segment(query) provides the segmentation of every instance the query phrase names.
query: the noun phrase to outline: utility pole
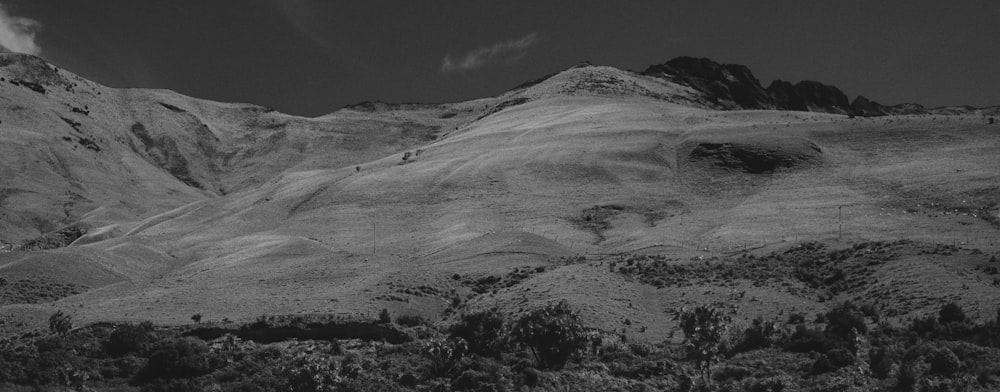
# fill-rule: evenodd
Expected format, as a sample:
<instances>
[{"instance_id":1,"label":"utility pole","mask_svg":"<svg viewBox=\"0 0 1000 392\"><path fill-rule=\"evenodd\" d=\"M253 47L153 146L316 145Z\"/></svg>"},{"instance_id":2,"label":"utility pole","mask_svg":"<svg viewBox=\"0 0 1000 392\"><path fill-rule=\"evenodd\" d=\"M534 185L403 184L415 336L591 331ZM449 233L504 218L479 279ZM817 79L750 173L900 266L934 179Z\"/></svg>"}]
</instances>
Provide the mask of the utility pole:
<instances>
[{"instance_id":1,"label":"utility pole","mask_svg":"<svg viewBox=\"0 0 1000 392\"><path fill-rule=\"evenodd\" d=\"M372 246L372 252L374 256L376 253L376 237L377 239L376 230L376 224L374 220L375 219L372 219L372 223L373 231L372 230L373 235Z\"/></svg>"}]
</instances>

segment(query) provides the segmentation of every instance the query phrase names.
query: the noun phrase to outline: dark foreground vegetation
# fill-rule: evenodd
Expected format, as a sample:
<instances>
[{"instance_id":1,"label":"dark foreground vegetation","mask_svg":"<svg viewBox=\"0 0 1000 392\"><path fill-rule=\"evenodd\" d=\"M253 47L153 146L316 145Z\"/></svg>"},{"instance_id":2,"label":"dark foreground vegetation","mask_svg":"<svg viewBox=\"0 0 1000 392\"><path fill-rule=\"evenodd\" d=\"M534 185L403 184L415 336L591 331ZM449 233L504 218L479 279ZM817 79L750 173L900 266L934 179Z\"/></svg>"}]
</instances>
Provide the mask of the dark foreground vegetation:
<instances>
[{"instance_id":1,"label":"dark foreground vegetation","mask_svg":"<svg viewBox=\"0 0 1000 392\"><path fill-rule=\"evenodd\" d=\"M96 324L73 329L71 317L60 312L50 318L50 330L0 341L0 390L195 391L511 391L515 390L730 391L831 391L856 390L915 391L1000 390L1000 319L977 322L967 318L959 305L947 304L937 314L911 320L903 325L889 325L873 307L842 302L817 315L791 314L787 322L777 323L757 319L745 326L732 325L722 308L702 306L680 313L683 344L651 344L588 328L564 301L518 315L506 315L494 310L461 314L451 325L430 325L420 317L399 317L349 325L369 332L356 334L357 338L339 339L338 321L294 317L264 318L235 329L197 323L186 327L163 327L150 324Z\"/></svg>"}]
</instances>

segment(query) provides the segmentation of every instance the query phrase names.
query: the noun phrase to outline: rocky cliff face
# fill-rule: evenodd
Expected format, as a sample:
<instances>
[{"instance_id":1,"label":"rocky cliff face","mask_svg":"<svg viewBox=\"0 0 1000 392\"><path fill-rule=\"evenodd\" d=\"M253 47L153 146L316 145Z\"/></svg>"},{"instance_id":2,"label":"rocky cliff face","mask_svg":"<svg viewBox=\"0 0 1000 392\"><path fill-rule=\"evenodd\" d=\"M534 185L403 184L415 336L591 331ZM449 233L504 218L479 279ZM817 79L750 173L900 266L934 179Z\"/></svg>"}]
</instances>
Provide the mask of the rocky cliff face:
<instances>
[{"instance_id":1,"label":"rocky cliff face","mask_svg":"<svg viewBox=\"0 0 1000 392\"><path fill-rule=\"evenodd\" d=\"M860 96L852 103L839 88L814 81L803 81L795 83L779 80L773 82L765 89L747 66L731 64L720 64L706 58L679 57L665 63L651 66L645 70L644 74L661 78L694 88L706 96L708 100L720 109L767 109L822 112L853 115L872 116L915 113L911 106L884 106Z\"/></svg>"},{"instance_id":2,"label":"rocky cliff face","mask_svg":"<svg viewBox=\"0 0 1000 392\"><path fill-rule=\"evenodd\" d=\"M766 89L776 106L784 110L807 111L824 112L842 114L853 114L850 104L846 95L836 87L813 81L803 81L796 84L780 80L776 80Z\"/></svg>"},{"instance_id":3,"label":"rocky cliff face","mask_svg":"<svg viewBox=\"0 0 1000 392\"><path fill-rule=\"evenodd\" d=\"M869 99L863 96L858 96L851 104L851 109L854 114L864 116L880 116L889 113L889 108L877 102L869 100Z\"/></svg>"},{"instance_id":4,"label":"rocky cliff face","mask_svg":"<svg viewBox=\"0 0 1000 392\"><path fill-rule=\"evenodd\" d=\"M650 66L643 74L669 79L674 82L692 87L706 94L708 99L722 108L731 109L777 109L769 94L760 84L749 68L741 65L729 64L724 65L705 58L679 57L662 64Z\"/></svg>"}]
</instances>

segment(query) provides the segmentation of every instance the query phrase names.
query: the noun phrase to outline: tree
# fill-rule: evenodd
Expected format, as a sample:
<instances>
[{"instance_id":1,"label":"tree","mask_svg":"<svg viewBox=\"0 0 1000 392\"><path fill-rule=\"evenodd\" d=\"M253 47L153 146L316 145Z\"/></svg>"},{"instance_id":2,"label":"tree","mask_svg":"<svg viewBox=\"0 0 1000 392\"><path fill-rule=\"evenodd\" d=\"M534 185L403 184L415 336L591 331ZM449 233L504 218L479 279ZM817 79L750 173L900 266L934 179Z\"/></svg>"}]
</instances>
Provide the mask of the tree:
<instances>
[{"instance_id":1,"label":"tree","mask_svg":"<svg viewBox=\"0 0 1000 392\"><path fill-rule=\"evenodd\" d=\"M560 301L559 303L535 310L521 317L516 323L511 333L512 340L530 348L540 368L550 368L557 369L562 368L572 355L585 348L587 343L586 332L578 313L572 309L566 301Z\"/></svg>"},{"instance_id":2,"label":"tree","mask_svg":"<svg viewBox=\"0 0 1000 392\"><path fill-rule=\"evenodd\" d=\"M191 316L191 320L196 323L200 323L202 316L200 313L198 313Z\"/></svg>"},{"instance_id":3,"label":"tree","mask_svg":"<svg viewBox=\"0 0 1000 392\"><path fill-rule=\"evenodd\" d=\"M60 310L50 316L49 321L49 328L51 332L60 334L60 335L64 334L68 332L72 329L72 318L70 315L65 313Z\"/></svg>"},{"instance_id":4,"label":"tree","mask_svg":"<svg viewBox=\"0 0 1000 392\"><path fill-rule=\"evenodd\" d=\"M690 310L683 311L680 318L680 325L685 335L684 342L687 355L689 359L696 361L705 383L708 384L711 365L719 359L723 353L723 343L730 319L725 315L722 309L703 305Z\"/></svg>"}]
</instances>

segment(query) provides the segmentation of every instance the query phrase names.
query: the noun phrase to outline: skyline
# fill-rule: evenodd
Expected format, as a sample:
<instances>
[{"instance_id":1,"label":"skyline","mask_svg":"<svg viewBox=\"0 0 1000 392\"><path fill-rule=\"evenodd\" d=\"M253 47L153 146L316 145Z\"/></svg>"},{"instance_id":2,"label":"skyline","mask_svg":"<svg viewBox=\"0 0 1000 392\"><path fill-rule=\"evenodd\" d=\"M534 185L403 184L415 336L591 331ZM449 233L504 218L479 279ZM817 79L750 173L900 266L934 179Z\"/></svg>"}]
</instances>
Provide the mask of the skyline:
<instances>
[{"instance_id":1,"label":"skyline","mask_svg":"<svg viewBox=\"0 0 1000 392\"><path fill-rule=\"evenodd\" d=\"M189 0L164 3L106 0L91 3L50 0L1 1L0 44L7 50L37 54L60 67L111 87L164 88L199 98L260 104L291 114L318 116L361 101L410 102L453 102L496 95L515 86L584 61L638 71L679 56L706 57L718 62L747 65L765 86L775 79L791 81L814 80L839 87L852 99L860 95L887 105L914 101L929 107L962 105L991 106L1000 104L1000 95L988 87L1000 85L1000 53L988 49L1000 46L1000 27L992 21L1000 12L1000 4L982 1L963 1L964 7L934 4L841 2L836 5L775 1L766 6L728 1L607 4L599 1L496 4L491 2L429 3L389 1L343 4L301 0L217 0L206 4Z\"/></svg>"}]
</instances>

